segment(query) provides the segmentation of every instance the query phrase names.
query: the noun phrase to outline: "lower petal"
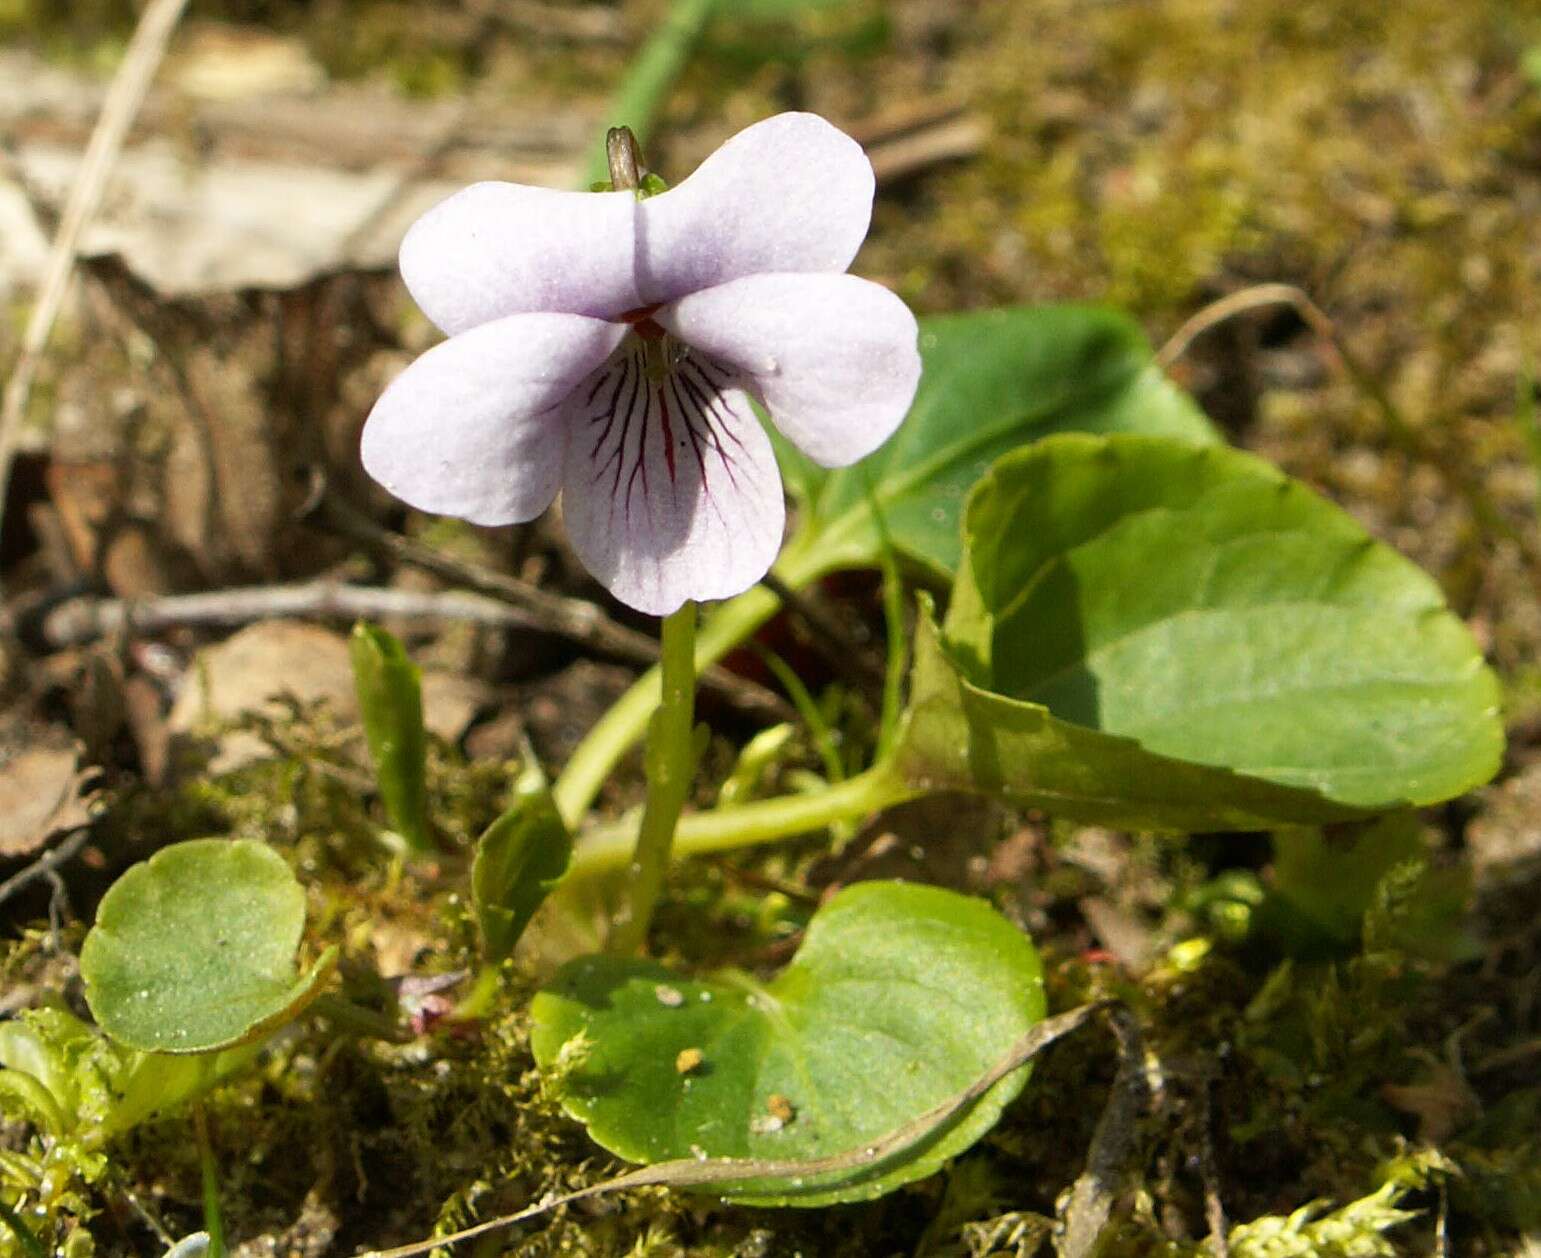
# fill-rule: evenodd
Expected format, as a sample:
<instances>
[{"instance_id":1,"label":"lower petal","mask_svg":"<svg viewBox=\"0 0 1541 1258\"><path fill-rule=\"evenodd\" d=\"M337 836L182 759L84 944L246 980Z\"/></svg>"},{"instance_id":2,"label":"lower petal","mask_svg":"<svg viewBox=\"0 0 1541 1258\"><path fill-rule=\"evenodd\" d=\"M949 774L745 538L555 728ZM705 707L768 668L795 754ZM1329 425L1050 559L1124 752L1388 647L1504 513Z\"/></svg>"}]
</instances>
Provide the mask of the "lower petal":
<instances>
[{"instance_id":1,"label":"lower petal","mask_svg":"<svg viewBox=\"0 0 1541 1258\"><path fill-rule=\"evenodd\" d=\"M743 372L780 431L812 460L827 467L846 466L876 449L893 433L909 410L921 375L916 318L896 295L879 285L855 276L824 274L763 274L742 278L686 296L656 313L655 321L690 346Z\"/></svg>"},{"instance_id":2,"label":"lower petal","mask_svg":"<svg viewBox=\"0 0 1541 1258\"><path fill-rule=\"evenodd\" d=\"M688 600L714 600L738 595L763 577L779 551L786 515L780 476L770 444L744 396L716 365L687 357L659 380L648 376L641 353L613 360L604 373L575 393L566 409L570 435L563 476L563 512L569 538L581 561L617 599L642 612L665 616Z\"/></svg>"},{"instance_id":3,"label":"lower petal","mask_svg":"<svg viewBox=\"0 0 1541 1258\"><path fill-rule=\"evenodd\" d=\"M374 406L362 434L361 453L365 470L393 494L417 508L488 526L532 520L549 506L558 489L566 440L560 403L611 354L626 333L626 327L580 316L539 313L510 316L477 326L427 351L392 383Z\"/></svg>"}]
</instances>

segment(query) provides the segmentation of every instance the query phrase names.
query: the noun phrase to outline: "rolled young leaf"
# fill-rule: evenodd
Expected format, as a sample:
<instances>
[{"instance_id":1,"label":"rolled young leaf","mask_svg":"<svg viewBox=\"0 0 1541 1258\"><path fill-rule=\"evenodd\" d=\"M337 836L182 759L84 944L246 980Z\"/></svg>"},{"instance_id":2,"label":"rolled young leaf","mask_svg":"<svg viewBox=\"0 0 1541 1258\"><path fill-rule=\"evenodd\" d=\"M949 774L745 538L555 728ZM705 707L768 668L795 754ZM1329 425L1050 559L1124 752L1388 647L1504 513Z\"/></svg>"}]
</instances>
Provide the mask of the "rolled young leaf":
<instances>
[{"instance_id":1,"label":"rolled young leaf","mask_svg":"<svg viewBox=\"0 0 1541 1258\"><path fill-rule=\"evenodd\" d=\"M423 718L420 669L410 660L399 640L379 627L361 621L354 626L350 642L350 654L366 738L389 823L414 851L431 852L435 849L428 822L426 780L426 736Z\"/></svg>"},{"instance_id":2,"label":"rolled young leaf","mask_svg":"<svg viewBox=\"0 0 1541 1258\"><path fill-rule=\"evenodd\" d=\"M477 843L472 872L472 895L486 960L495 963L510 955L533 915L567 871L572 851L572 840L542 779L521 783L509 808L485 831Z\"/></svg>"}]
</instances>

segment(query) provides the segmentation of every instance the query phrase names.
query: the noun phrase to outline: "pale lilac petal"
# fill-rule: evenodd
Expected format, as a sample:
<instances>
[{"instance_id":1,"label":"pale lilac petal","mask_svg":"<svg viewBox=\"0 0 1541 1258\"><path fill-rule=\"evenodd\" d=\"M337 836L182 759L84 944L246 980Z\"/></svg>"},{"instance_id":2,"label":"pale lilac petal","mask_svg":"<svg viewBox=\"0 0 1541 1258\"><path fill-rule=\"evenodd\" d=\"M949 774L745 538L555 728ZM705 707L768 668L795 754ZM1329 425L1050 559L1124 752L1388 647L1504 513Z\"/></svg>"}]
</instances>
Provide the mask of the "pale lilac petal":
<instances>
[{"instance_id":1,"label":"pale lilac petal","mask_svg":"<svg viewBox=\"0 0 1541 1258\"><path fill-rule=\"evenodd\" d=\"M747 401L717 365L688 359L659 381L649 378L639 353L613 358L606 369L576 391L565 408L570 433L563 477L563 513L569 539L586 568L621 601L643 612L665 616L687 600L721 599L741 593L765 575L782 542L785 505L775 456Z\"/></svg>"},{"instance_id":2,"label":"pale lilac petal","mask_svg":"<svg viewBox=\"0 0 1541 1258\"><path fill-rule=\"evenodd\" d=\"M649 303L666 301L743 276L765 272L844 272L854 258L869 227L874 188L873 169L858 143L821 118L804 113L784 113L754 124L728 140L679 186L639 204L638 267L641 291Z\"/></svg>"},{"instance_id":3,"label":"pale lilac petal","mask_svg":"<svg viewBox=\"0 0 1541 1258\"><path fill-rule=\"evenodd\" d=\"M451 336L485 322L517 313L544 311L610 318L644 304L638 293L634 260L637 202L631 193L583 193L484 181L456 193L423 216L409 230L401 246L400 269L409 291L427 316Z\"/></svg>"},{"instance_id":4,"label":"pale lilac petal","mask_svg":"<svg viewBox=\"0 0 1541 1258\"><path fill-rule=\"evenodd\" d=\"M823 467L846 466L876 449L893 433L909 410L921 375L916 318L899 298L881 286L854 276L769 274L744 278L688 296L656 313L656 321L689 345L742 371L779 430L798 448Z\"/></svg>"},{"instance_id":5,"label":"pale lilac petal","mask_svg":"<svg viewBox=\"0 0 1541 1258\"><path fill-rule=\"evenodd\" d=\"M493 526L533 519L549 506L559 487L566 435L560 404L613 352L625 335L626 328L574 314L520 314L480 325L429 350L397 377L374 406L363 431L361 453L365 470L393 494L419 509Z\"/></svg>"}]
</instances>

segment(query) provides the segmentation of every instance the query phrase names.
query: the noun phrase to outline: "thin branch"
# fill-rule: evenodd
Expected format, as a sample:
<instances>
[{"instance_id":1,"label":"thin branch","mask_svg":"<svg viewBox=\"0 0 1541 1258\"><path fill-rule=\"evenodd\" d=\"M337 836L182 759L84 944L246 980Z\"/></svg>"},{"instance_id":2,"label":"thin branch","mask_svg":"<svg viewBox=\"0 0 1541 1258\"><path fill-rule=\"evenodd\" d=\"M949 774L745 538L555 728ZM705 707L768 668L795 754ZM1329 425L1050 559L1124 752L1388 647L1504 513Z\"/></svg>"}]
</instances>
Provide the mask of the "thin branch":
<instances>
[{"instance_id":1,"label":"thin branch","mask_svg":"<svg viewBox=\"0 0 1541 1258\"><path fill-rule=\"evenodd\" d=\"M3 515L12 467L20 439L20 431L36 374L70 284L81 234L95 212L128 131L145 98L148 86L163 58L168 43L188 0L150 0L140 19L106 97L78 171L49 254L45 276L25 330L19 354L0 402L0 519Z\"/></svg>"},{"instance_id":2,"label":"thin branch","mask_svg":"<svg viewBox=\"0 0 1541 1258\"><path fill-rule=\"evenodd\" d=\"M1541 544L1530 531L1520 528L1504 516L1482 484L1459 458L1452 458L1409 423L1378 378L1357 357L1340 334L1332 318L1303 290L1290 284L1268 283L1240 290L1205 306L1183 323L1156 355L1155 363L1165 371L1186 352L1197 338L1237 315L1280 305L1294 310L1323 343L1350 384L1375 405L1391 438L1409 458L1432 467L1465 501L1479 527L1514 544L1535 576L1541 580Z\"/></svg>"},{"instance_id":3,"label":"thin branch","mask_svg":"<svg viewBox=\"0 0 1541 1258\"><path fill-rule=\"evenodd\" d=\"M611 619L597 606L585 600L559 595L517 578L460 560L424 543L383 528L323 488L318 495L316 513L331 528L394 561L417 568L517 609L525 617L520 626L562 636L603 654L649 667L659 660L659 644L654 638ZM745 714L758 718L793 719L796 711L773 692L716 666L702 672L700 682Z\"/></svg>"},{"instance_id":4,"label":"thin branch","mask_svg":"<svg viewBox=\"0 0 1541 1258\"><path fill-rule=\"evenodd\" d=\"M84 845L91 833L90 826L82 826L21 870L0 883L0 904L34 881L51 878L58 867L72 858Z\"/></svg>"},{"instance_id":5,"label":"thin branch","mask_svg":"<svg viewBox=\"0 0 1541 1258\"><path fill-rule=\"evenodd\" d=\"M545 627L537 616L493 599L461 591L429 592L349 585L330 580L290 584L246 587L201 593L149 597L135 600L111 598L77 598L61 604L42 617L41 637L52 648L75 646L121 633L152 634L183 626L235 626L278 617L309 617L340 620L388 617L413 619L466 621L494 627L538 630Z\"/></svg>"}]
</instances>

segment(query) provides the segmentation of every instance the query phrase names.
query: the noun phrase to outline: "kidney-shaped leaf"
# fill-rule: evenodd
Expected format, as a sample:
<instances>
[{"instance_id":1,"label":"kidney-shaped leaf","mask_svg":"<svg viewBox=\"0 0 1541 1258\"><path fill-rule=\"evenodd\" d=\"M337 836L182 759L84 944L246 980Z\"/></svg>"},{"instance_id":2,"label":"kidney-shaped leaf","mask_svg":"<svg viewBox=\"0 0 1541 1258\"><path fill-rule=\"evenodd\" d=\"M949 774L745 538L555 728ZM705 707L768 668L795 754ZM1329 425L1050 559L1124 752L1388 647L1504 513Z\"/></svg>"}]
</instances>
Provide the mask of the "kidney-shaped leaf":
<instances>
[{"instance_id":1,"label":"kidney-shaped leaf","mask_svg":"<svg viewBox=\"0 0 1541 1258\"><path fill-rule=\"evenodd\" d=\"M966 514L966 552L942 639L923 623L902 765L912 781L992 789L1073 817L1152 828L1211 829L1329 821L1452 797L1492 776L1502 750L1497 684L1470 635L1425 573L1367 535L1351 517L1272 467L1242 452L1140 436L1063 435L1001 460L972 495Z\"/></svg>"},{"instance_id":2,"label":"kidney-shaped leaf","mask_svg":"<svg viewBox=\"0 0 1541 1258\"><path fill-rule=\"evenodd\" d=\"M104 1031L123 1045L152 1052L205 1052L247 1041L292 1018L317 994L336 963L335 949L323 955L305 975L297 972L296 954L305 918L305 895L282 857L262 843L245 840L205 839L176 844L128 870L105 895L81 952L80 966L91 1011Z\"/></svg>"},{"instance_id":3,"label":"kidney-shaped leaf","mask_svg":"<svg viewBox=\"0 0 1541 1258\"><path fill-rule=\"evenodd\" d=\"M778 440L784 475L803 508L803 524L784 565L790 580L846 567L875 565L882 548L881 528L899 553L945 577L955 572L960 555L959 516L966 493L999 455L1046 435L1063 431L1151 433L1207 444L1218 438L1198 407L1160 371L1139 328L1120 312L1096 307L1048 306L998 309L924 318L920 332L923 372L917 396L901 428L880 450L852 467L832 472L820 469Z\"/></svg>"},{"instance_id":4,"label":"kidney-shaped leaf","mask_svg":"<svg viewBox=\"0 0 1541 1258\"><path fill-rule=\"evenodd\" d=\"M794 962L767 984L736 972L688 982L653 962L598 956L571 962L532 1003L534 1053L568 1109L602 1146L628 1160L647 1163L696 1156L808 1161L859 1149L961 1092L998 1061L1044 1013L1038 956L1026 937L984 902L933 887L866 882L842 891L816 914ZM1027 1080L1025 1070L1006 1076L954 1122L892 1158L860 1169L746 1182L714 1190L734 1201L809 1206L872 1198L931 1172L984 1134Z\"/></svg>"}]
</instances>

